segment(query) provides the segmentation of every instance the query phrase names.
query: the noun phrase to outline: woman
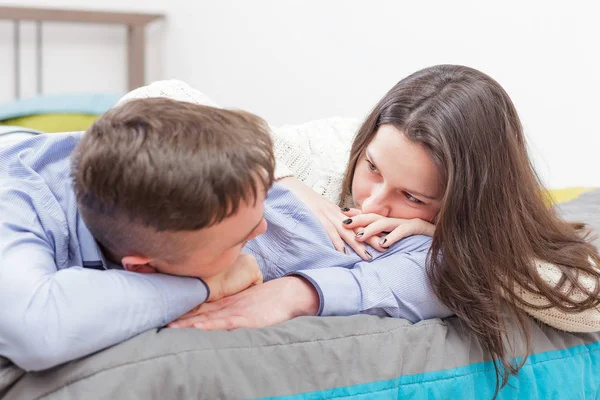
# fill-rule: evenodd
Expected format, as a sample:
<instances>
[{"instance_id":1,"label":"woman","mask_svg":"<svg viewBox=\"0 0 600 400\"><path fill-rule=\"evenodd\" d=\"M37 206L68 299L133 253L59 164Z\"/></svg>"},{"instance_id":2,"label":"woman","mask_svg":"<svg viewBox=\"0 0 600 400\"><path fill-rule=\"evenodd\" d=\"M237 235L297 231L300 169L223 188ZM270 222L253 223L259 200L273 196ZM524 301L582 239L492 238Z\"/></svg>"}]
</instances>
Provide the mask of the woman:
<instances>
[{"instance_id":1,"label":"woman","mask_svg":"<svg viewBox=\"0 0 600 400\"><path fill-rule=\"evenodd\" d=\"M509 310L527 338L526 313L560 329L575 331L600 330L598 314L600 273L592 265L600 262L597 250L583 238L583 225L564 222L545 204L543 191L529 160L520 121L510 98L495 80L468 67L442 65L425 69L406 78L393 87L374 108L352 142L353 122L339 119L320 121L305 126L273 128L279 181L294 191L320 219L337 249L344 251L344 241L367 260L370 255L364 241L380 251L409 234L425 233L434 237L428 264L429 279L438 298L470 328L481 344L503 367L497 369L502 386L519 367L510 363L507 348L505 309ZM190 97L181 86L182 99Z\"/></svg>"},{"instance_id":2,"label":"woman","mask_svg":"<svg viewBox=\"0 0 600 400\"><path fill-rule=\"evenodd\" d=\"M360 128L350 147L348 162L339 187L327 187L329 192L340 193L339 207L351 205L358 208L341 214L337 207L310 192L305 185L292 178L282 179L317 214L338 247L342 238L361 253L360 243L368 239L373 246L385 247L412 232L434 233L428 268L429 279L439 299L466 324L493 358L501 361L502 386L519 367L510 363L507 355L505 310L506 306L525 336L529 334L525 321L526 312L557 328L572 331L594 331L599 329L597 307L600 303L599 290L600 272L593 265L600 265L598 250L588 242L582 224L571 224L560 219L552 209L547 208L542 187L529 159L521 123L510 98L498 83L481 72L463 66L441 65L419 71L404 79L392 88L375 107ZM305 136L294 137L279 130L280 140L301 142L295 148L331 148L318 143L326 135L305 130ZM306 163L307 181L341 181ZM306 154L291 154L279 159L280 163L305 158ZM434 221L435 228L425 223L412 218ZM380 239L377 235L392 231Z\"/></svg>"}]
</instances>

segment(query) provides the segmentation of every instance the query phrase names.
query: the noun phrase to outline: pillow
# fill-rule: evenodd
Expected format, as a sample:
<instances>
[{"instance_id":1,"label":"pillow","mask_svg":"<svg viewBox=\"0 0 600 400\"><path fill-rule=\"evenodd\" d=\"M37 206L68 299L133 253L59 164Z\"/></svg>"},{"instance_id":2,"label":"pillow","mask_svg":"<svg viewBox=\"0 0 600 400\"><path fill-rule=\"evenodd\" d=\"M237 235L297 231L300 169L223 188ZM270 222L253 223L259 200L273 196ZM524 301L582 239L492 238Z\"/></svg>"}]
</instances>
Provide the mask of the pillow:
<instances>
[{"instance_id":1,"label":"pillow","mask_svg":"<svg viewBox=\"0 0 600 400\"><path fill-rule=\"evenodd\" d=\"M38 130L49 133L60 132L82 131L87 129L99 116L98 115L78 114L39 114L9 119L0 123L0 125L9 125Z\"/></svg>"},{"instance_id":2,"label":"pillow","mask_svg":"<svg viewBox=\"0 0 600 400\"><path fill-rule=\"evenodd\" d=\"M97 117L115 105L120 98L119 94L70 94L68 95L47 95L24 99L0 106L0 125L6 125L19 126L49 132L58 132L79 131L87 129Z\"/></svg>"}]
</instances>

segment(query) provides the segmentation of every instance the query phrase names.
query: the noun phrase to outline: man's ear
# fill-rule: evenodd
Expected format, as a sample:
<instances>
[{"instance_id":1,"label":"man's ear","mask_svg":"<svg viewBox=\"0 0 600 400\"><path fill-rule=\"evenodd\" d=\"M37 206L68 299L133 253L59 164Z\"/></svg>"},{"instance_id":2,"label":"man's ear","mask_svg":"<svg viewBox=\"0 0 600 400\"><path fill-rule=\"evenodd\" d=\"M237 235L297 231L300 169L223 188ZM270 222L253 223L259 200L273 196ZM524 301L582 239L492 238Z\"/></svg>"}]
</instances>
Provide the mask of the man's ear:
<instances>
[{"instance_id":1,"label":"man's ear","mask_svg":"<svg viewBox=\"0 0 600 400\"><path fill-rule=\"evenodd\" d=\"M158 272L154 267L150 265L151 259L146 257L138 256L124 256L121 261L124 268L128 271L142 273L156 273Z\"/></svg>"}]
</instances>

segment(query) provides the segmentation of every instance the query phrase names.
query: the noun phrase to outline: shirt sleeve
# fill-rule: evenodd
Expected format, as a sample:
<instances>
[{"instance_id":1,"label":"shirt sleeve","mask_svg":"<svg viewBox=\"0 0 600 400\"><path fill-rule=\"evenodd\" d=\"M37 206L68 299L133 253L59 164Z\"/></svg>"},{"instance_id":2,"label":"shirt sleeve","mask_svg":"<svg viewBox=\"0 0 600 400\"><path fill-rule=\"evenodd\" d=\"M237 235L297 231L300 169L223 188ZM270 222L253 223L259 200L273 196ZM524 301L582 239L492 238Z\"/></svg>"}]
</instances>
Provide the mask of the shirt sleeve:
<instances>
[{"instance_id":1,"label":"shirt sleeve","mask_svg":"<svg viewBox=\"0 0 600 400\"><path fill-rule=\"evenodd\" d=\"M384 254L370 262L360 261L350 268L338 267L297 271L294 275L300 275L313 284L320 297L319 315L326 316L366 313L407 319L414 323L424 319L449 317L452 313L438 299L428 281L426 269L427 251L404 252L398 251L393 254Z\"/></svg>"},{"instance_id":2,"label":"shirt sleeve","mask_svg":"<svg viewBox=\"0 0 600 400\"><path fill-rule=\"evenodd\" d=\"M101 271L76 267L57 270L52 242L55 238L47 235L38 219L35 211L22 196L0 197L0 305L0 353L25 370L41 370L75 359L118 343L149 329L163 326L206 300L208 293L206 285L198 279L178 277L161 274L142 274L116 270Z\"/></svg>"}]
</instances>

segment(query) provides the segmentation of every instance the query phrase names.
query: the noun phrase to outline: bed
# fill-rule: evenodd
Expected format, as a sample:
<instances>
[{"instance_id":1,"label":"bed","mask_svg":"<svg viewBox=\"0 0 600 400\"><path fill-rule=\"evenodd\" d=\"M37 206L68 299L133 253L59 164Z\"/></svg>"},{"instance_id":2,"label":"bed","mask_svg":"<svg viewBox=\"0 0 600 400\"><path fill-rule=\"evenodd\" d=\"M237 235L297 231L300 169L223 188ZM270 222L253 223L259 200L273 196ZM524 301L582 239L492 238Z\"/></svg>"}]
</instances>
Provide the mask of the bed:
<instances>
[{"instance_id":1,"label":"bed","mask_svg":"<svg viewBox=\"0 0 600 400\"><path fill-rule=\"evenodd\" d=\"M117 346L83 359L43 373L22 375L6 395L5 399L185 399L189 398L218 399L258 398L263 399L367 399L390 398L431 399L490 399L494 389L493 368L479 347L454 318L425 321L412 325L408 321L368 316L355 316L339 318L300 318L272 328L226 332L202 332L191 329L150 331ZM542 326L534 325L534 352L517 378L511 379L510 385L501 391L499 399L597 399L599 395L600 334L575 335L560 333ZM20 373L13 371L14 378Z\"/></svg>"},{"instance_id":2,"label":"bed","mask_svg":"<svg viewBox=\"0 0 600 400\"><path fill-rule=\"evenodd\" d=\"M161 399L184 398L227 399L255 398L266 399L371 399L386 398L437 399L491 399L494 389L494 372L492 364L475 340L456 318L434 319L413 324L404 320L361 315L349 317L302 317L274 327L252 330L242 329L229 332L205 332L193 329L165 329L149 331L113 347L43 372L26 373L6 360L0 359L0 396L5 399ZM600 333L566 333L532 321L533 353L520 373L499 394L499 399L599 399L600 392ZM596 231L600 231L600 189L579 188L554 192L554 198L564 201L557 206L566 219L587 221Z\"/></svg>"},{"instance_id":3,"label":"bed","mask_svg":"<svg viewBox=\"0 0 600 400\"><path fill-rule=\"evenodd\" d=\"M439 399L484 399L493 397L495 386L493 365L476 341L455 318L427 320L414 324L404 320L362 315L349 317L302 317L271 328L225 332L207 332L191 329L165 329L148 331L118 345L43 372L26 373L7 360L0 358L0 398L7 399L171 399L185 398L230 399L252 398L269 399L373 399L384 398ZM600 333L574 334L562 332L531 320L533 335L533 353L520 373L499 394L499 399L600 399ZM5 124L0 130L4 143L44 132L85 129L96 117L116 102L118 94L82 94L73 96L39 96L34 99L19 100L10 106L0 107L0 118ZM560 211L567 219L587 222L600 233L600 188L573 188L551 193ZM43 21L49 14L53 19L83 17L77 12L63 11L63 17L44 9L0 8L0 18L10 17ZM115 13L84 16L92 21L110 17L123 23L130 20ZM139 43L140 31L130 27L130 43ZM138 77L130 79L131 89L144 82ZM522 348L517 347L517 355L522 355ZM139 21L149 20L138 15Z\"/></svg>"},{"instance_id":4,"label":"bed","mask_svg":"<svg viewBox=\"0 0 600 400\"><path fill-rule=\"evenodd\" d=\"M51 8L7 7L0 6L0 20L12 21L13 27L12 44L14 101L0 106L0 127L14 126L47 132L60 132L84 130L101 114L114 105L119 98L127 91L144 85L146 65L145 59L146 47L145 32L148 24L164 18L162 14L112 12L102 11L91 11ZM49 95L43 91L44 86L42 69L44 64L43 55L43 31L44 23L60 23L71 22L90 24L101 24L122 25L127 28L127 61L123 67L127 72L127 86L121 93L83 93L69 94L59 93ZM21 55L23 46L21 25L23 21L35 22L35 85L37 93L35 97L23 98L21 89L23 64Z\"/></svg>"}]
</instances>

